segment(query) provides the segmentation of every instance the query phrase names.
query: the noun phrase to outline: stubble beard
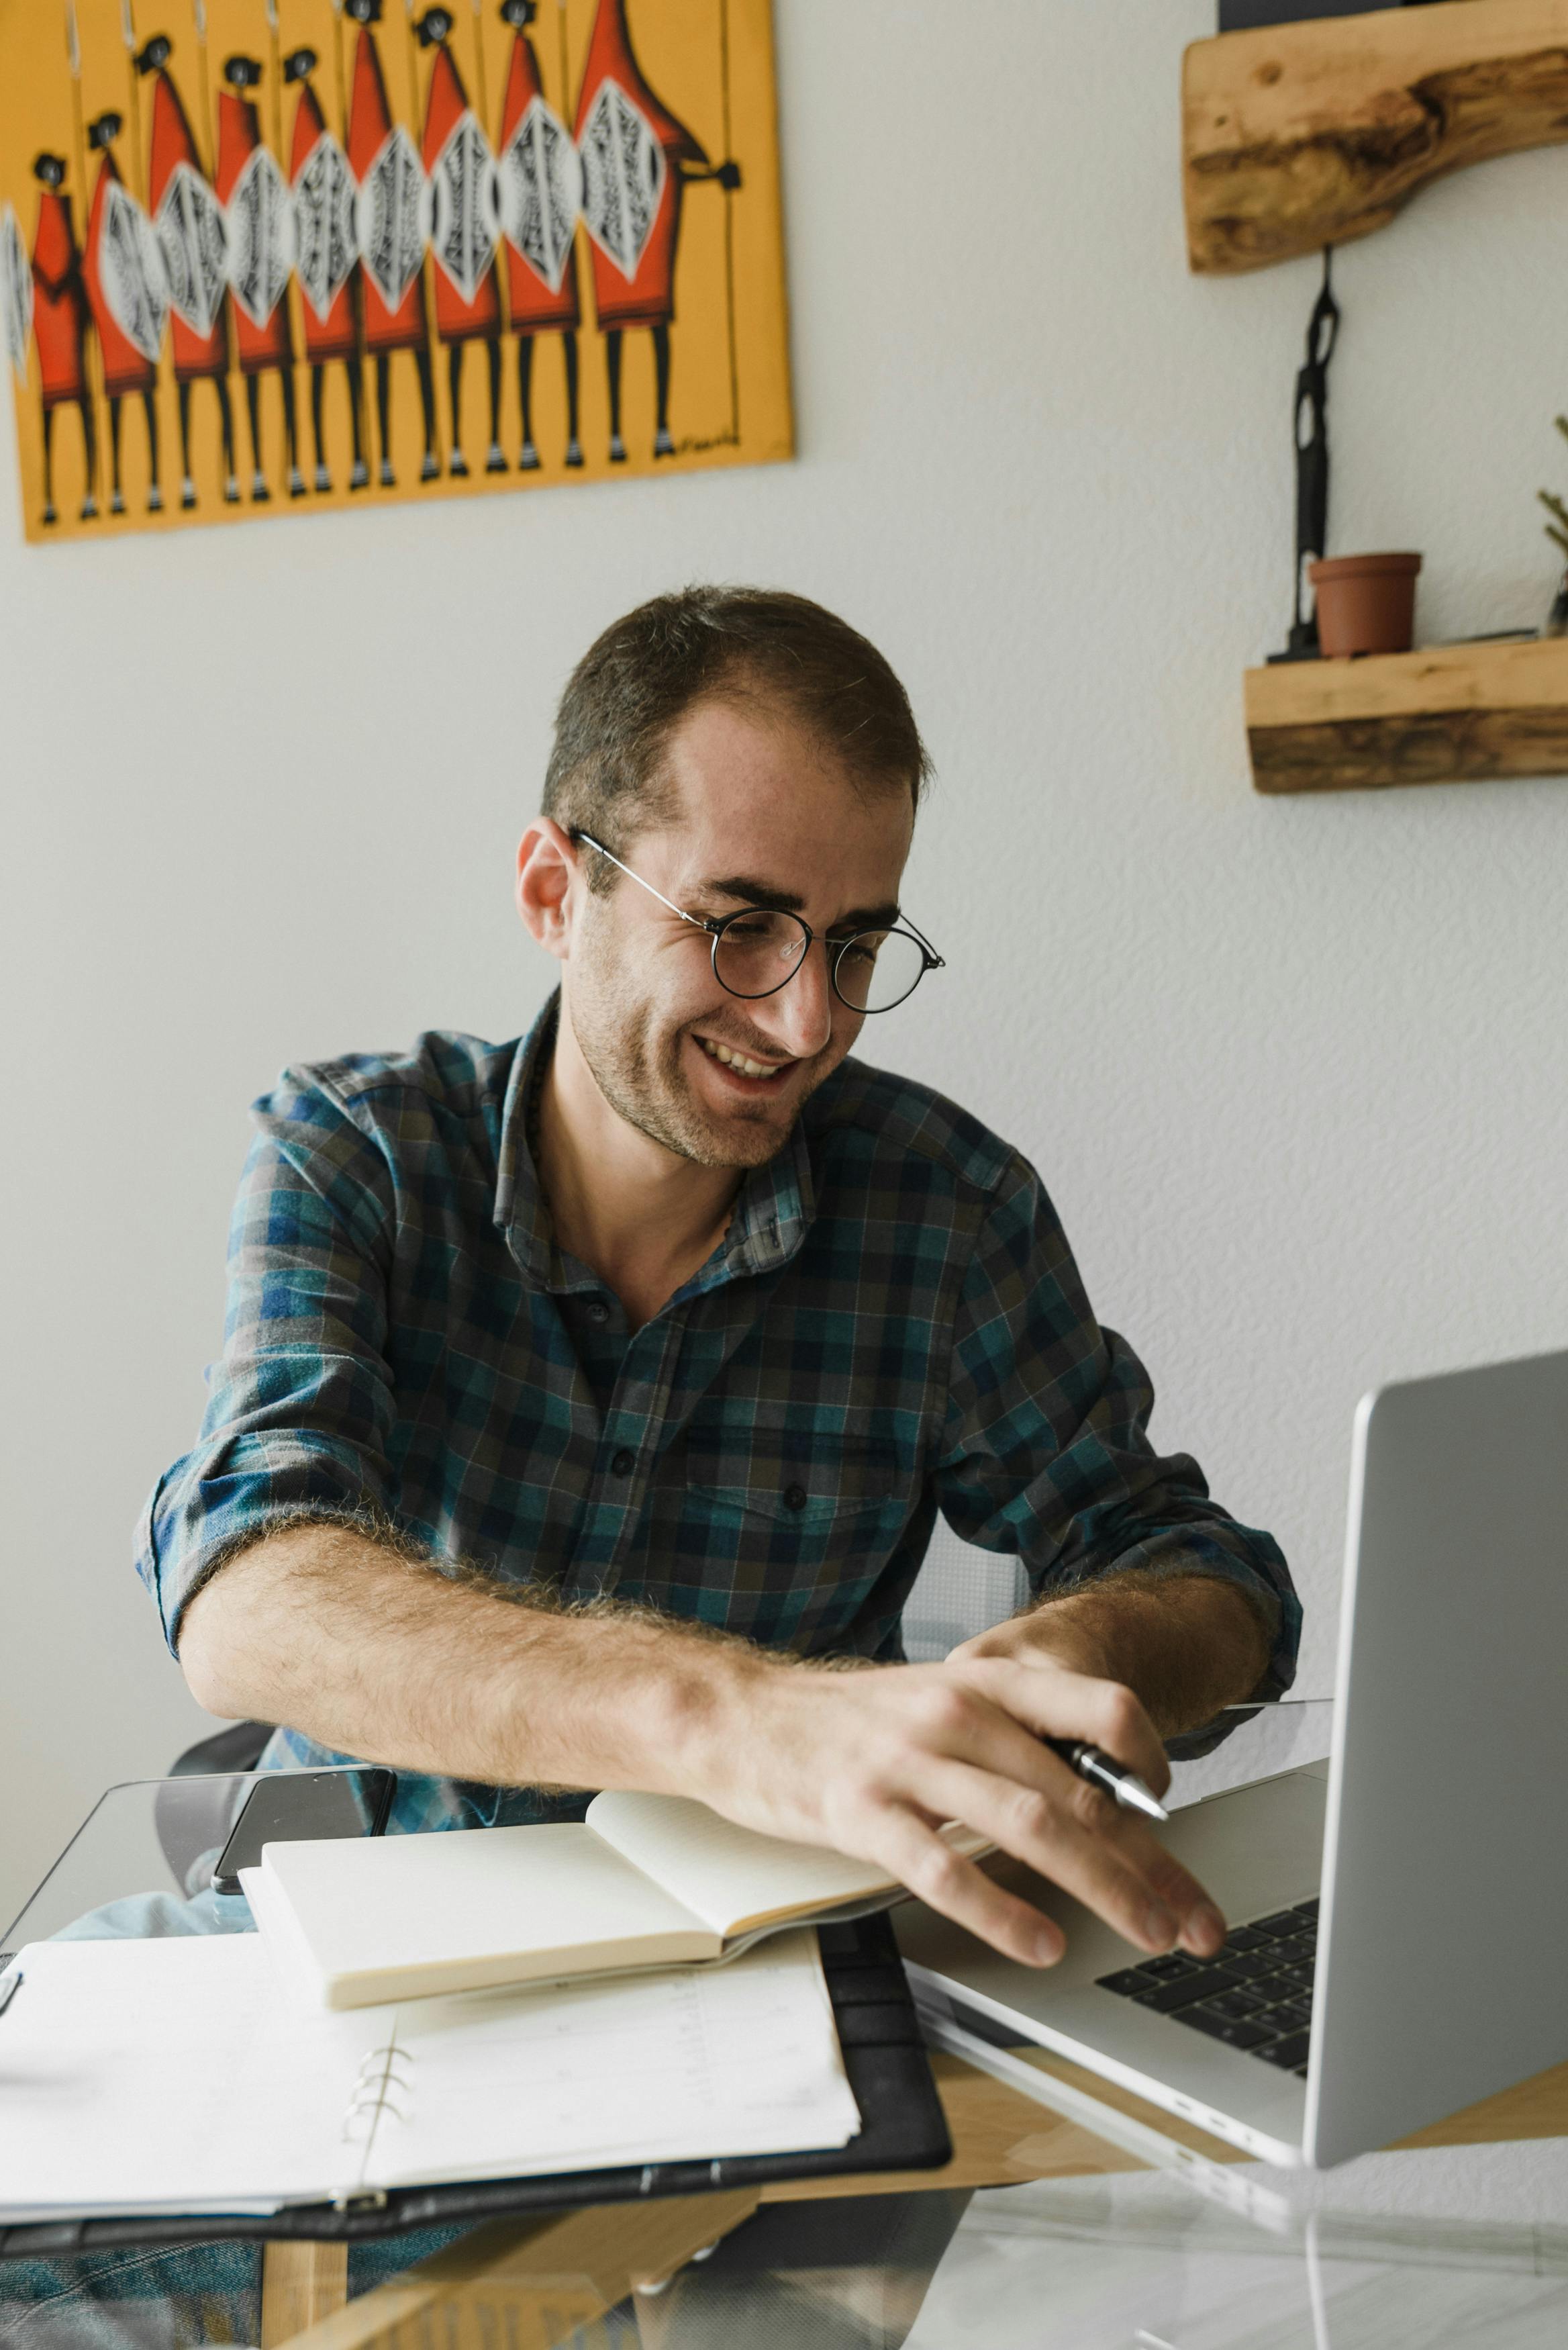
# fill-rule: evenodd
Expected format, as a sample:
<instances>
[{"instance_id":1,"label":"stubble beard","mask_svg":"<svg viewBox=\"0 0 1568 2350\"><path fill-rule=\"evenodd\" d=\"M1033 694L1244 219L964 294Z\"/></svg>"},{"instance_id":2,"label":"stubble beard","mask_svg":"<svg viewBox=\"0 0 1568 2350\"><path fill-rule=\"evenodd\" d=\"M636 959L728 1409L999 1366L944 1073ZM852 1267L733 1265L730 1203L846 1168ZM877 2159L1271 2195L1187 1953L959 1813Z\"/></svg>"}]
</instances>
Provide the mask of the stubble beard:
<instances>
[{"instance_id":1,"label":"stubble beard","mask_svg":"<svg viewBox=\"0 0 1568 2350\"><path fill-rule=\"evenodd\" d=\"M611 970L573 1001L571 1017L578 1047L605 1100L626 1122L675 1155L705 1168L748 1170L765 1165L784 1149L812 1085L796 1093L794 1116L782 1128L770 1117L766 1106L739 1107L721 1124L695 1098L680 1061L687 1030L680 1027L660 1037L656 1032L654 1010L646 1000L639 1000L623 970Z\"/></svg>"}]
</instances>

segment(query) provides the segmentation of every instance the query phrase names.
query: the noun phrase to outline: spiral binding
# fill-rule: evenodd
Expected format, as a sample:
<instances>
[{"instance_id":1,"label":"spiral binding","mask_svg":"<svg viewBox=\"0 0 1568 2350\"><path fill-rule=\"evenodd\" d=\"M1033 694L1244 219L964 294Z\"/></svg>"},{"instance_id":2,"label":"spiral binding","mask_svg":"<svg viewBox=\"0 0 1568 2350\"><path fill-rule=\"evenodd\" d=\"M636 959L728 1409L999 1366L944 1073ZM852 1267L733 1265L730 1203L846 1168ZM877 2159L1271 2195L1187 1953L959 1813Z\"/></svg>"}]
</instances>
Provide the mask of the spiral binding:
<instances>
[{"instance_id":1,"label":"spiral binding","mask_svg":"<svg viewBox=\"0 0 1568 2350\"><path fill-rule=\"evenodd\" d=\"M410 2116L399 2098L411 2099L412 2085L407 2075L414 2062L413 2055L392 2041L367 2051L361 2060L344 2116L340 2137L345 2142L369 2147L383 2113L406 2123Z\"/></svg>"}]
</instances>

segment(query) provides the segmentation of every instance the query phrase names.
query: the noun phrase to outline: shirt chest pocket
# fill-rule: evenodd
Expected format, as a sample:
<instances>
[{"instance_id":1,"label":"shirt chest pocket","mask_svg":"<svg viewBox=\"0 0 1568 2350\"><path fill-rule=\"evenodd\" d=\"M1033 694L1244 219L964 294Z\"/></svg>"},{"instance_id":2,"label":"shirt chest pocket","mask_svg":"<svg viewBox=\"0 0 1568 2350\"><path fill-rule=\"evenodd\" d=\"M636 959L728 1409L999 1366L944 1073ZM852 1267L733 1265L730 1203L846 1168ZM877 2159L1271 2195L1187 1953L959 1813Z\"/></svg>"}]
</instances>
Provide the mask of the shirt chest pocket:
<instances>
[{"instance_id":1,"label":"shirt chest pocket","mask_svg":"<svg viewBox=\"0 0 1568 2350\"><path fill-rule=\"evenodd\" d=\"M876 1517L888 1507L899 1490L898 1462L893 1447L866 1440L813 1436L802 1439L764 1439L716 1458L695 1448L689 1462L688 1492L691 1500L717 1520L786 1533L793 1527L804 1536L818 1536L830 1528Z\"/></svg>"}]
</instances>

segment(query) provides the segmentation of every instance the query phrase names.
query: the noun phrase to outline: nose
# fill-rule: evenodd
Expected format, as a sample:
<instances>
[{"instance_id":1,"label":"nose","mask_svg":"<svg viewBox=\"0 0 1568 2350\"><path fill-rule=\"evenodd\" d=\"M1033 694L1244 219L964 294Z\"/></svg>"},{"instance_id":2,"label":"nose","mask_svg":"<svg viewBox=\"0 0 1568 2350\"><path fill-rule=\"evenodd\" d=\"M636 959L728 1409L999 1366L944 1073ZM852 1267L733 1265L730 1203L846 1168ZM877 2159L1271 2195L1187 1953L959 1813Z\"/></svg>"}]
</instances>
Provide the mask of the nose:
<instances>
[{"instance_id":1,"label":"nose","mask_svg":"<svg viewBox=\"0 0 1568 2350\"><path fill-rule=\"evenodd\" d=\"M748 1007L760 1028L789 1056L806 1060L825 1049L831 1036L835 999L829 975L829 949L825 941L815 941L788 984L771 996L756 1000Z\"/></svg>"}]
</instances>

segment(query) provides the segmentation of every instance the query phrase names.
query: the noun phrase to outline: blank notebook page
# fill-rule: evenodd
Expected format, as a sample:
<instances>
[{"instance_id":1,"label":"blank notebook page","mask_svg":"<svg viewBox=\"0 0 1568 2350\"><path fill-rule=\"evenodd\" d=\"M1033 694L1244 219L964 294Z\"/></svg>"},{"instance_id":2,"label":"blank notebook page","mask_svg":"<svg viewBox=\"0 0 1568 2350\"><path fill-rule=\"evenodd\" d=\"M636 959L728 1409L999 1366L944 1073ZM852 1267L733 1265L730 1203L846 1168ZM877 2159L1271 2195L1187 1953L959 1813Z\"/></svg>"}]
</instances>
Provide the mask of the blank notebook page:
<instances>
[{"instance_id":1,"label":"blank notebook page","mask_svg":"<svg viewBox=\"0 0 1568 2350\"><path fill-rule=\"evenodd\" d=\"M615 1792L597 1794L587 1814L591 1829L666 1887L686 1908L722 1935L737 1930L746 1920L790 1909L825 1909L894 1888L895 1881L876 1865L824 1847L776 1839L734 1825L694 1799Z\"/></svg>"},{"instance_id":2,"label":"blank notebook page","mask_svg":"<svg viewBox=\"0 0 1568 2350\"><path fill-rule=\"evenodd\" d=\"M393 1968L576 1950L645 1936L683 1935L699 1945L672 1954L685 1959L700 1956L701 1921L582 1825L547 1825L396 1836L356 1842L320 1840L268 1844L264 1856L265 1872L283 1892L324 1974L347 1979Z\"/></svg>"}]
</instances>

